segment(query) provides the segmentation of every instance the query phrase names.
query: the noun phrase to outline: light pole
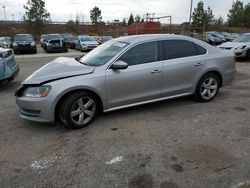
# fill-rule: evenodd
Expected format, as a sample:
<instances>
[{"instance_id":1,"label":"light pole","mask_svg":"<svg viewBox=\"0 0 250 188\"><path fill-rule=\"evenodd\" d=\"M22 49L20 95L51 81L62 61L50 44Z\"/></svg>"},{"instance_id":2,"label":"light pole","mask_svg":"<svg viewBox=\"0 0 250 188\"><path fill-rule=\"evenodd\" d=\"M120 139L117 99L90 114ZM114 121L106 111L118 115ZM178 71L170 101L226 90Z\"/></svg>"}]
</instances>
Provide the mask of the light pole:
<instances>
[{"instance_id":1,"label":"light pole","mask_svg":"<svg viewBox=\"0 0 250 188\"><path fill-rule=\"evenodd\" d=\"M5 9L7 7L4 5L1 7L3 8L5 21L7 21Z\"/></svg>"},{"instance_id":2,"label":"light pole","mask_svg":"<svg viewBox=\"0 0 250 188\"><path fill-rule=\"evenodd\" d=\"M14 23L14 14L12 14L13 21Z\"/></svg>"},{"instance_id":3,"label":"light pole","mask_svg":"<svg viewBox=\"0 0 250 188\"><path fill-rule=\"evenodd\" d=\"M192 12L193 4L193 0L191 0L190 9L189 22L190 26L191 24Z\"/></svg>"}]
</instances>

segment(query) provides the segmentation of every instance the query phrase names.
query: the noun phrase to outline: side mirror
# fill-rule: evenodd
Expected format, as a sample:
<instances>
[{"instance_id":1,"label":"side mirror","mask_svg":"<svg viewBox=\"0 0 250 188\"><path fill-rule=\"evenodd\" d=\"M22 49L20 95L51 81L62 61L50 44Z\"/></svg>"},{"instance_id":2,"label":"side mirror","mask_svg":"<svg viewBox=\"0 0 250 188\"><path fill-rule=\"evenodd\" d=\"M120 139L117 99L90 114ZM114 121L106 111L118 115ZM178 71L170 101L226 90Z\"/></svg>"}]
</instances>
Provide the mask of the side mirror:
<instances>
[{"instance_id":1,"label":"side mirror","mask_svg":"<svg viewBox=\"0 0 250 188\"><path fill-rule=\"evenodd\" d=\"M127 69L128 65L126 62L120 60L112 64L110 68L114 70L123 69Z\"/></svg>"}]
</instances>

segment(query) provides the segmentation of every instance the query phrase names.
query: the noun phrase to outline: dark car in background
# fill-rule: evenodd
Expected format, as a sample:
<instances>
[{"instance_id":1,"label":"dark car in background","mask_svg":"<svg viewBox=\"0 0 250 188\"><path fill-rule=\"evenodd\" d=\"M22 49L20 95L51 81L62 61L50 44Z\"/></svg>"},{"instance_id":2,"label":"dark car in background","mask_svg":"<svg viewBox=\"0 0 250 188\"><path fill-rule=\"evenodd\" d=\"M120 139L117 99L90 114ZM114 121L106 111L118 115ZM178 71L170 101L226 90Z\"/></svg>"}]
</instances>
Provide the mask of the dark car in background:
<instances>
[{"instance_id":1,"label":"dark car in background","mask_svg":"<svg viewBox=\"0 0 250 188\"><path fill-rule=\"evenodd\" d=\"M53 52L68 52L68 48L66 46L62 36L59 34L48 34L44 40L44 48L43 46L44 50L48 53Z\"/></svg>"},{"instance_id":2,"label":"dark car in background","mask_svg":"<svg viewBox=\"0 0 250 188\"><path fill-rule=\"evenodd\" d=\"M74 37L74 36L70 38L66 41L65 42L66 46L71 49L75 49L75 46L77 42L78 38L79 37Z\"/></svg>"},{"instance_id":3,"label":"dark car in background","mask_svg":"<svg viewBox=\"0 0 250 188\"><path fill-rule=\"evenodd\" d=\"M14 39L13 46L13 50L15 54L22 53L28 53L26 52L33 53L37 53L36 43L32 35L30 34L17 34Z\"/></svg>"},{"instance_id":4,"label":"dark car in background","mask_svg":"<svg viewBox=\"0 0 250 188\"><path fill-rule=\"evenodd\" d=\"M73 35L69 33L62 33L61 35L63 39L63 41L64 41L66 46L68 47L66 48L69 48L68 41L71 40L69 39L73 37Z\"/></svg>"}]
</instances>

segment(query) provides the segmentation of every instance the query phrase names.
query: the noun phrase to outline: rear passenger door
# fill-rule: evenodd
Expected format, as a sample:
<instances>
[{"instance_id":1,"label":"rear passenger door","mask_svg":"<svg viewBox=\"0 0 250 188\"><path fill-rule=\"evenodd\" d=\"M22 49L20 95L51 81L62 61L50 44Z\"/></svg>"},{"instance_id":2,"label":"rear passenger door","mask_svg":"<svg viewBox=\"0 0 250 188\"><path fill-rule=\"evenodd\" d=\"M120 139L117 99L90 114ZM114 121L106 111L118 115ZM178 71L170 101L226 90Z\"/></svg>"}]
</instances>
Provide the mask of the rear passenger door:
<instances>
[{"instance_id":1,"label":"rear passenger door","mask_svg":"<svg viewBox=\"0 0 250 188\"><path fill-rule=\"evenodd\" d=\"M163 76L162 97L166 97L174 95L188 94L192 93L198 76L199 71L201 71L205 62L204 56L207 52L207 50L200 46L190 41L184 40L166 40L161 42L161 49L162 54L161 55L163 62Z\"/></svg>"}]
</instances>

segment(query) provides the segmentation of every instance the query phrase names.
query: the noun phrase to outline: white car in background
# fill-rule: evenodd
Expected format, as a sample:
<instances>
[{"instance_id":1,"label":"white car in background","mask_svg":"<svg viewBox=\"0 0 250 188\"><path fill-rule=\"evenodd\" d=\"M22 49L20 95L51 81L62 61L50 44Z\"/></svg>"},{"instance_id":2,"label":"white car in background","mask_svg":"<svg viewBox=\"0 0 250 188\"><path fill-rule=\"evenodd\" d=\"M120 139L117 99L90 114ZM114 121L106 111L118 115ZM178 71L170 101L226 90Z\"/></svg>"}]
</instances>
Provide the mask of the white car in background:
<instances>
[{"instance_id":1,"label":"white car in background","mask_svg":"<svg viewBox=\"0 0 250 188\"><path fill-rule=\"evenodd\" d=\"M222 44L218 46L220 49L231 50L235 53L236 57L243 57L249 59L250 59L250 33L246 33L246 34L241 35L231 42L227 42Z\"/></svg>"}]
</instances>

